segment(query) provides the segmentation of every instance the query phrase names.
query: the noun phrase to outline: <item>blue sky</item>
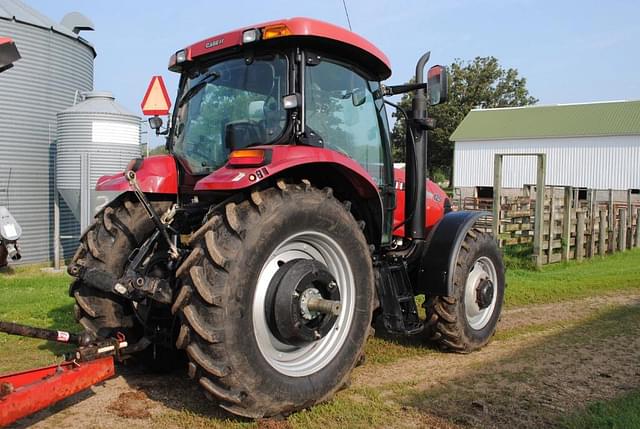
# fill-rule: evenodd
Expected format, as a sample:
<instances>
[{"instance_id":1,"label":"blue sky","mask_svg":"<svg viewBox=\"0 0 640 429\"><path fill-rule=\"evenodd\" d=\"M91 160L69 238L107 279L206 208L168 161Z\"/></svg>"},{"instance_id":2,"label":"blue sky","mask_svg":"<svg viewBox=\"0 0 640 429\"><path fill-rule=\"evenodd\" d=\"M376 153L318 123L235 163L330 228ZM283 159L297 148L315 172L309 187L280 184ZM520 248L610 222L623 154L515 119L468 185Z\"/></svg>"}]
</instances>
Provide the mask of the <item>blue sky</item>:
<instances>
[{"instance_id":1,"label":"blue sky","mask_svg":"<svg viewBox=\"0 0 640 429\"><path fill-rule=\"evenodd\" d=\"M506 67L514 67L527 78L529 91L544 104L584 102L600 100L640 99L640 1L623 1L471 0L411 1L395 0L346 0L353 30L371 41L387 54L392 64L393 74L387 84L403 83L414 73L415 63L424 50L432 50L431 63L449 64L456 58L467 60L477 56L493 55ZM240 27L274 19L297 16L308 16L347 27L342 0L309 1L299 0L251 1L237 0L228 2L194 1L153 2L149 1L24 0L28 4L58 22L69 11L79 11L93 20L97 31L82 34L95 45L98 54L95 64L95 89L112 91L119 102L134 112L141 114L139 105L151 75L163 74L171 95L175 95L177 76L166 69L169 56L177 50L198 40Z\"/></svg>"}]
</instances>

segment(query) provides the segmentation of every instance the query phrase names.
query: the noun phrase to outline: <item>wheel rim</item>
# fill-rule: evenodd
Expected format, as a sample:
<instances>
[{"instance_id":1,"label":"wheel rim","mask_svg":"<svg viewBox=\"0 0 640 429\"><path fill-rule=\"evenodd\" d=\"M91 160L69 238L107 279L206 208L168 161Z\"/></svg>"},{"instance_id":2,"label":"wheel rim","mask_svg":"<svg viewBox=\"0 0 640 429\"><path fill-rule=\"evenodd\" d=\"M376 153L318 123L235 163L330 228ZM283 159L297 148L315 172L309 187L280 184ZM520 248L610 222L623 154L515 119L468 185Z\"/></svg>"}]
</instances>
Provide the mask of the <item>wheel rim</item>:
<instances>
[{"instance_id":1,"label":"wheel rim","mask_svg":"<svg viewBox=\"0 0 640 429\"><path fill-rule=\"evenodd\" d=\"M353 319L355 304L355 284L351 267L347 256L335 240L323 233L312 231L305 231L293 235L284 240L271 254L261 269L256 286L252 309L254 334L259 348L266 361L280 373L294 377L301 377L316 373L332 361L346 341ZM281 265L293 259L312 259L323 263L335 278L340 295L341 311L329 333L320 340L300 346L294 346L282 343L271 333L265 314L265 299L271 280Z\"/></svg>"},{"instance_id":2,"label":"wheel rim","mask_svg":"<svg viewBox=\"0 0 640 429\"><path fill-rule=\"evenodd\" d=\"M475 330L480 330L486 326L492 317L497 301L497 273L494 263L488 257L481 257L476 260L468 274L465 286L465 316L470 327ZM486 281L490 281L493 285L493 295L488 306L482 309L478 302L477 293L478 288Z\"/></svg>"}]
</instances>

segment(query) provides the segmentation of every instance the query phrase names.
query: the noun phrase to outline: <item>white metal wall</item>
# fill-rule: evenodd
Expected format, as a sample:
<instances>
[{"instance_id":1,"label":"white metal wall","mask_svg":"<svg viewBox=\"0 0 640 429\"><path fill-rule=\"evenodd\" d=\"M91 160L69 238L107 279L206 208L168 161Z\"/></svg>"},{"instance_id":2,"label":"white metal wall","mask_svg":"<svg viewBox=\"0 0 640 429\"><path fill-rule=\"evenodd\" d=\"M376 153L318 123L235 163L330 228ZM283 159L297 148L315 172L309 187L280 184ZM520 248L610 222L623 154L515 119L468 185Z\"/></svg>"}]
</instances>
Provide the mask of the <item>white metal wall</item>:
<instances>
[{"instance_id":1,"label":"white metal wall","mask_svg":"<svg viewBox=\"0 0 640 429\"><path fill-rule=\"evenodd\" d=\"M547 153L547 166L546 183L549 185L582 187L604 189L621 189L640 188L640 136L586 137L480 141L455 142L454 159L454 187L492 186L494 158L495 153ZM503 187L518 188L525 184L534 184L536 180L536 164L535 157L505 157L503 167Z\"/></svg>"}]
</instances>

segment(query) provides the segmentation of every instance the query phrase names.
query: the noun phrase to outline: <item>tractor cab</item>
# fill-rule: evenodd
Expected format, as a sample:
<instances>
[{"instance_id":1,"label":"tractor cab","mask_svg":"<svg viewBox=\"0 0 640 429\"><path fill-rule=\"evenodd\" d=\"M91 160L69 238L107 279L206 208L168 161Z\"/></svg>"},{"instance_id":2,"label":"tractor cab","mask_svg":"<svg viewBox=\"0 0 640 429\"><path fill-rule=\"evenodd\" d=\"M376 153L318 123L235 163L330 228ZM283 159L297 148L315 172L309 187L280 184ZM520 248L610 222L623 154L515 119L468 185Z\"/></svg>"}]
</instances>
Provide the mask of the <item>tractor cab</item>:
<instances>
[{"instance_id":1,"label":"tractor cab","mask_svg":"<svg viewBox=\"0 0 640 429\"><path fill-rule=\"evenodd\" d=\"M176 53L171 59L170 69L182 74L168 142L169 146L187 172L194 175L207 175L227 163L231 152L261 145L305 145L330 149L357 161L379 186L392 185L392 178L388 124L379 81L391 75L387 58L362 38L335 26L310 19L296 18L289 20L264 24L204 40ZM327 34L322 39L315 34Z\"/></svg>"},{"instance_id":2,"label":"tractor cab","mask_svg":"<svg viewBox=\"0 0 640 429\"><path fill-rule=\"evenodd\" d=\"M390 243L393 233L405 235L405 212L416 212L415 205L429 209L429 201L413 193L404 195L404 171L394 171L388 122L384 96L427 88L425 83L389 87L380 83L392 74L387 57L362 37L336 26L307 18L295 18L258 25L205 39L175 53L170 60L169 69L181 75L174 111L169 126L161 132L162 121L156 116L149 121L156 132L168 134L167 147L177 160L183 184L191 184L193 191L222 191L231 176L247 185L254 185L247 178L267 176L264 170L240 172L239 167L258 167L268 163L267 158L293 156L281 146L315 148L319 151L306 150L308 164L316 165L320 158L334 158L336 164L355 164L344 171L336 171L336 176L347 176L347 182L327 183L336 188L347 188L349 181L364 182L359 188L370 188L362 196L375 201L365 203L380 207L367 224L376 229L368 232L380 243ZM429 71L431 105L446 101L446 70L437 66ZM438 187L431 184L439 198L430 202L436 211L443 212L446 198ZM410 161L406 173L413 181L416 172L424 170L424 164ZM429 227L429 219L416 215L414 223ZM410 135L421 135L425 124L417 124L421 128ZM430 221L433 225L440 217L435 212ZM426 184L426 174L422 173L418 179ZM401 189L394 193L395 183L401 183ZM310 166L308 173L314 176L316 169ZM420 186L420 194L426 194L426 186ZM417 231L415 235L424 239L424 232ZM268 175L274 170L266 166ZM394 218L402 220L394 226ZM326 170L316 173L326 176Z\"/></svg>"}]
</instances>

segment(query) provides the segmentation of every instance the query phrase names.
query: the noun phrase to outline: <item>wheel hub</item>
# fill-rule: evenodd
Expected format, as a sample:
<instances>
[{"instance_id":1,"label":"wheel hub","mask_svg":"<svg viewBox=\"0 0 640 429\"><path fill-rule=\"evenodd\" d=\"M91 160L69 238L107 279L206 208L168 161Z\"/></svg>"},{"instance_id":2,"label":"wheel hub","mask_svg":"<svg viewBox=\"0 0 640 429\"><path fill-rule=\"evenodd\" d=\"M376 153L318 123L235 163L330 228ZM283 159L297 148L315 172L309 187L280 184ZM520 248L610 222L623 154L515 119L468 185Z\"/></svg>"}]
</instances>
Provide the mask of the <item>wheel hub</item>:
<instances>
[{"instance_id":1,"label":"wheel hub","mask_svg":"<svg viewBox=\"0 0 640 429\"><path fill-rule=\"evenodd\" d=\"M480 309L484 309L490 306L492 302L494 294L494 287L493 282L489 279L483 279L480 283L476 289L476 301Z\"/></svg>"},{"instance_id":2,"label":"wheel hub","mask_svg":"<svg viewBox=\"0 0 640 429\"><path fill-rule=\"evenodd\" d=\"M269 285L265 302L265 314L269 328L273 335L285 344L296 345L302 345L321 339L329 333L335 322L339 313L340 294L335 279L324 264L316 260L302 259L294 259L282 265L273 277Z\"/></svg>"}]
</instances>

